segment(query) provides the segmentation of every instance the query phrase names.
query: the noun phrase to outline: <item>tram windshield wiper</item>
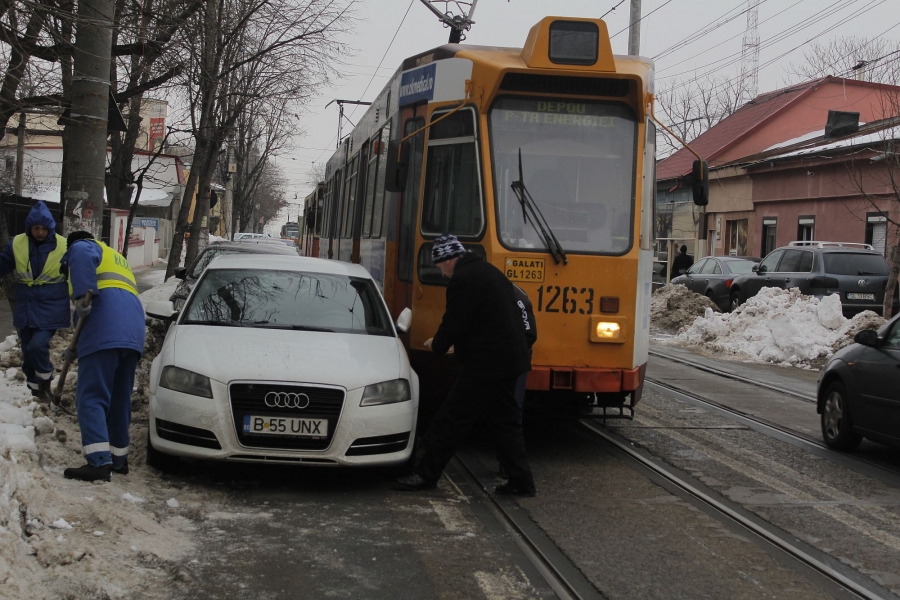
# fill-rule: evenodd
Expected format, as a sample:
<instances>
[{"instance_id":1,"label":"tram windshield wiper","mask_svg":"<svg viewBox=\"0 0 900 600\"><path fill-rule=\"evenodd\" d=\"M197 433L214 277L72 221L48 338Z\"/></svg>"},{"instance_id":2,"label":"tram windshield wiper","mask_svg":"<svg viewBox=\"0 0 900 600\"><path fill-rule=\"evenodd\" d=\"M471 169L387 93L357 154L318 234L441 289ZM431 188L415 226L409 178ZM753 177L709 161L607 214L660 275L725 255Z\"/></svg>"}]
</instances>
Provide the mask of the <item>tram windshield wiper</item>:
<instances>
[{"instance_id":1,"label":"tram windshield wiper","mask_svg":"<svg viewBox=\"0 0 900 600\"><path fill-rule=\"evenodd\" d=\"M527 224L530 214L532 226L544 242L557 264L562 263L567 265L567 257L565 251L552 230L524 183L521 148L519 148L518 159L519 179L511 183L511 188L522 206L523 218Z\"/></svg>"}]
</instances>

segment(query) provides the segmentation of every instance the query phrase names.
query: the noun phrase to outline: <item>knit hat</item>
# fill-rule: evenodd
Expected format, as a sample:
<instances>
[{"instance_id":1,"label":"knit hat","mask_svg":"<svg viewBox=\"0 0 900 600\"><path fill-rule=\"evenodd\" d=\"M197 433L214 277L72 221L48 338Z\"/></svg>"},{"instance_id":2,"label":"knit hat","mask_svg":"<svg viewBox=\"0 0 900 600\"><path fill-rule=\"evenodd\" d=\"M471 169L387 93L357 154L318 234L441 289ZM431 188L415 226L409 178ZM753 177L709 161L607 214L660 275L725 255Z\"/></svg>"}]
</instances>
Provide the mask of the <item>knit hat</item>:
<instances>
[{"instance_id":1,"label":"knit hat","mask_svg":"<svg viewBox=\"0 0 900 600\"><path fill-rule=\"evenodd\" d=\"M464 254L466 251L462 244L459 242L456 236L449 234L444 234L437 238L434 242L431 255L433 263L437 264L444 261Z\"/></svg>"},{"instance_id":2,"label":"knit hat","mask_svg":"<svg viewBox=\"0 0 900 600\"><path fill-rule=\"evenodd\" d=\"M94 239L93 235L89 232L85 231L75 231L70 233L67 237L67 247L71 247L75 242L86 239Z\"/></svg>"}]
</instances>

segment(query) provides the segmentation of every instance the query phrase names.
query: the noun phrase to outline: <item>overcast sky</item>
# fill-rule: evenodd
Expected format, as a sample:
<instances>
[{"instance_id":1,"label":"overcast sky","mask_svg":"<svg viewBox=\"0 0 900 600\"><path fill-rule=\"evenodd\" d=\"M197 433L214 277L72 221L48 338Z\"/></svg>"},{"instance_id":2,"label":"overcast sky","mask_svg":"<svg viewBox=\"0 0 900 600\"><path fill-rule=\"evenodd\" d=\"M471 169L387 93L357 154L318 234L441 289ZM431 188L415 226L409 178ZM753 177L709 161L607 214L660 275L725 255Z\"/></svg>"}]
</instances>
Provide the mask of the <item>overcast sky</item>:
<instances>
[{"instance_id":1,"label":"overcast sky","mask_svg":"<svg viewBox=\"0 0 900 600\"><path fill-rule=\"evenodd\" d=\"M334 152L337 129L337 107L324 105L336 98L372 101L404 58L446 43L449 32L419 0L361 0L357 2L355 31L347 40L355 51L345 59L344 77L310 104L298 127L306 133L295 140L295 151L276 159L288 180L288 199L297 194L301 199L311 191L308 174L313 162L322 163ZM740 56L745 29L747 0L642 0L641 55L655 58L658 87L669 77L687 78L716 69L714 75L736 77L740 72ZM760 45L759 92L782 88L790 62L803 62L803 52L810 47L809 40L824 42L841 36L864 36L900 40L900 0L759 0L758 14ZM530 28L546 15L598 18L618 4L620 0L478 0L473 25L464 44L521 47ZM627 49L630 0L625 0L605 17L615 54L625 54ZM712 32L673 51L668 50L704 26L731 18ZM355 124L365 109L348 107L347 114ZM375 69L384 56L380 70Z\"/></svg>"}]
</instances>

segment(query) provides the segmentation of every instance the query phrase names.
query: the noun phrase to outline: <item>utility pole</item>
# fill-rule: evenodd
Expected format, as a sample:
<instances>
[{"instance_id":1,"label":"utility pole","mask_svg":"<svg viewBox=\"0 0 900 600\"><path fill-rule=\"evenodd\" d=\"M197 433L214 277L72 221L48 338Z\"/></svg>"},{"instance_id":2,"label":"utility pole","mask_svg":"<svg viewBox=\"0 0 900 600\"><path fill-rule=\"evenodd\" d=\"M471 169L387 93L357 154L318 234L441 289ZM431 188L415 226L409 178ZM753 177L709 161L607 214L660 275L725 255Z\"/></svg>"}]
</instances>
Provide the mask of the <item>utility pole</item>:
<instances>
[{"instance_id":1,"label":"utility pole","mask_svg":"<svg viewBox=\"0 0 900 600\"><path fill-rule=\"evenodd\" d=\"M24 112L20 113L17 134L17 145L15 181L14 193L18 196L22 196L23 189L24 167L24 151L26 128L26 114Z\"/></svg>"},{"instance_id":2,"label":"utility pole","mask_svg":"<svg viewBox=\"0 0 900 600\"><path fill-rule=\"evenodd\" d=\"M70 142L67 155L69 180L65 194L66 206L66 231L82 229L90 231L97 239L101 238L107 151L107 132L110 97L110 73L112 28L114 11L114 0L79 0L76 18L77 28L74 49L72 87L72 102L66 127Z\"/></svg>"},{"instance_id":3,"label":"utility pole","mask_svg":"<svg viewBox=\"0 0 900 600\"><path fill-rule=\"evenodd\" d=\"M741 71L741 83L742 87L741 102L745 103L755 98L758 93L758 79L760 44L758 29L758 8L759 0L748 0L747 24L742 46Z\"/></svg>"},{"instance_id":4,"label":"utility pole","mask_svg":"<svg viewBox=\"0 0 900 600\"><path fill-rule=\"evenodd\" d=\"M640 55L640 31L641 9L641 0L631 0L630 6L629 27L629 36L628 55Z\"/></svg>"}]
</instances>

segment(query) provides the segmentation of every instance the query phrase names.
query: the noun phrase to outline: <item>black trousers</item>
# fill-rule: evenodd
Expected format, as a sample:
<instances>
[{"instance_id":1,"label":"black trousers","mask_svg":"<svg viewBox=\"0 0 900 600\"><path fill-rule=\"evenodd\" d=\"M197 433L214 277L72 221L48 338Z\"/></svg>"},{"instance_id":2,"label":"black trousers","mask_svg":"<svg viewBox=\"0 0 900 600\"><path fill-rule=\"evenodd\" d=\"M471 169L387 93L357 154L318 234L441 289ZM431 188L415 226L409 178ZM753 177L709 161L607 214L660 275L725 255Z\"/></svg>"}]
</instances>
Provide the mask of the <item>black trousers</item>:
<instances>
[{"instance_id":1,"label":"black trousers","mask_svg":"<svg viewBox=\"0 0 900 600\"><path fill-rule=\"evenodd\" d=\"M515 396L517 377L491 381L477 381L462 375L456 379L447 398L438 411L423 441L424 455L414 471L424 479L436 482L459 446L482 418L487 418L492 426L494 439L501 464L509 475L511 484L517 487L530 487L534 485L532 474L527 462L521 419L521 410Z\"/></svg>"}]
</instances>

